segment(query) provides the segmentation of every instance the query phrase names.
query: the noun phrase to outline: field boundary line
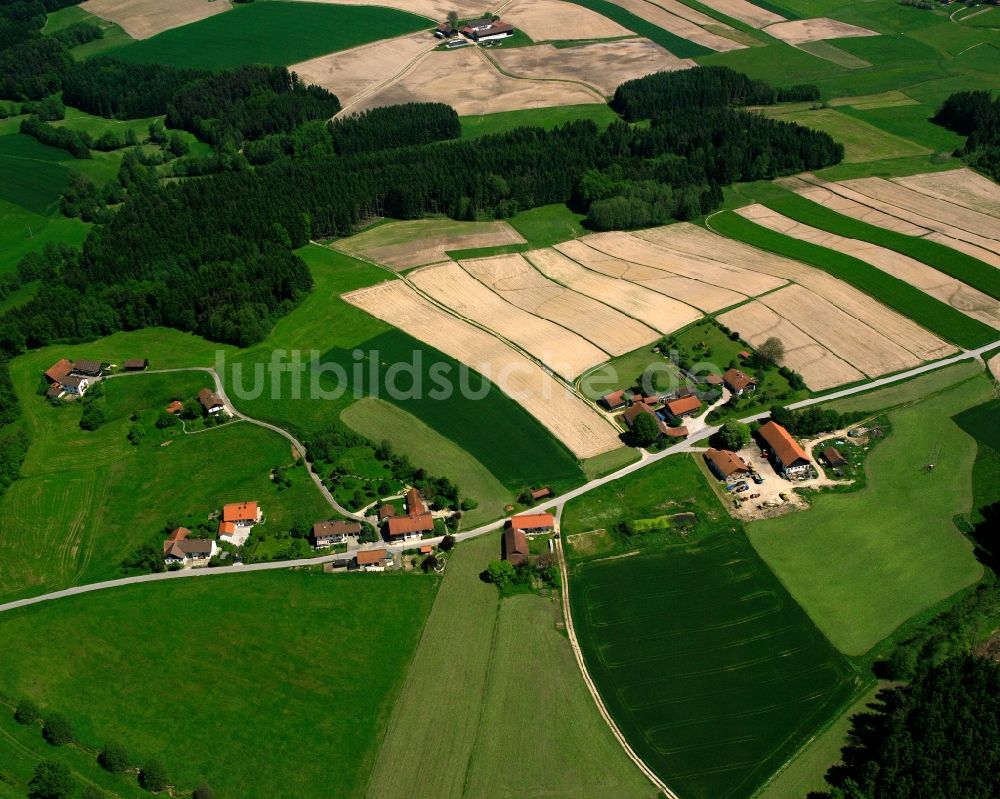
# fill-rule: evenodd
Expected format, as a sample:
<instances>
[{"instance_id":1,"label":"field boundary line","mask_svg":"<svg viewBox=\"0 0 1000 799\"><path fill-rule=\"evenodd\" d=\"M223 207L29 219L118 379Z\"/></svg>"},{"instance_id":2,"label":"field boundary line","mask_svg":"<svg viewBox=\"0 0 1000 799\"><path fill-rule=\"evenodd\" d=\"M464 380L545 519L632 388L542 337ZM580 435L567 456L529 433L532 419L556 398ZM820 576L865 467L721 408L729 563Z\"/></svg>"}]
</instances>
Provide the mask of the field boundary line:
<instances>
[{"instance_id":1,"label":"field boundary line","mask_svg":"<svg viewBox=\"0 0 1000 799\"><path fill-rule=\"evenodd\" d=\"M570 645L585 684L608 727L627 755L658 790L670 799L681 799L678 795L670 789L634 751L610 714L587 669L576 635L569 603L569 577L566 559L562 546L561 537L555 539L559 557L562 580L561 592L563 605L563 613Z\"/></svg>"},{"instance_id":2,"label":"field boundary line","mask_svg":"<svg viewBox=\"0 0 1000 799\"><path fill-rule=\"evenodd\" d=\"M397 72L382 81L378 81L362 90L350 98L331 119L336 119L345 117L350 109L378 93L382 90L387 88L413 70L425 58L436 49L437 44L434 44L403 65ZM364 46L368 46L390 40L382 40ZM414 34L406 34L398 38L410 37Z\"/></svg>"}]
</instances>

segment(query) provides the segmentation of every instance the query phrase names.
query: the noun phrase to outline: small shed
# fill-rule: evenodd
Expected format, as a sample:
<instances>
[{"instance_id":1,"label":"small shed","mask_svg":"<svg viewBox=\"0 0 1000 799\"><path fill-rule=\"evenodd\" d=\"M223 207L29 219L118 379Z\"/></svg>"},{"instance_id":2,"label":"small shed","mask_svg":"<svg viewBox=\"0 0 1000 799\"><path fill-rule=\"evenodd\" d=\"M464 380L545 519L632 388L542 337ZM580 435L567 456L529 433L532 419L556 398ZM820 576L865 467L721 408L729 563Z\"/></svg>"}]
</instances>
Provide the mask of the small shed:
<instances>
[{"instance_id":1,"label":"small shed","mask_svg":"<svg viewBox=\"0 0 1000 799\"><path fill-rule=\"evenodd\" d=\"M832 468L840 468L848 465L848 461L836 447L831 446L824 449L821 454L824 461Z\"/></svg>"},{"instance_id":2,"label":"small shed","mask_svg":"<svg viewBox=\"0 0 1000 799\"><path fill-rule=\"evenodd\" d=\"M148 359L126 359L123 366L126 371L144 371L148 366Z\"/></svg>"}]
</instances>

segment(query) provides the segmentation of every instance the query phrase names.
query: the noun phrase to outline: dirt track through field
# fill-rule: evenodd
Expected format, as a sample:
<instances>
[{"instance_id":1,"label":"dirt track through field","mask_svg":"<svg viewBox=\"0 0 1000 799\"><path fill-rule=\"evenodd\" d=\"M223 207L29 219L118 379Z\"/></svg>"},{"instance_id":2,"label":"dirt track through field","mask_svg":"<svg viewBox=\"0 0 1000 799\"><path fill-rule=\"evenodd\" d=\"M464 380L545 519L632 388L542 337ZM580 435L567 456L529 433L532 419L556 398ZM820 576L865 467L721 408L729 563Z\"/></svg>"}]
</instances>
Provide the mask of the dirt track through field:
<instances>
[{"instance_id":1,"label":"dirt track through field","mask_svg":"<svg viewBox=\"0 0 1000 799\"><path fill-rule=\"evenodd\" d=\"M449 262L444 264L421 268L408 276L416 288L462 317L473 321L515 344L567 380L572 380L586 370L607 360L608 354L572 331L527 312L503 299L474 278L457 263Z\"/></svg>"},{"instance_id":2,"label":"dirt track through field","mask_svg":"<svg viewBox=\"0 0 1000 799\"><path fill-rule=\"evenodd\" d=\"M611 277L629 281L694 307L704 312L710 312L736 304L746 299L746 295L725 288L702 282L664 270L625 260L590 247L580 239L555 245L555 249L589 269Z\"/></svg>"},{"instance_id":3,"label":"dirt track through field","mask_svg":"<svg viewBox=\"0 0 1000 799\"><path fill-rule=\"evenodd\" d=\"M948 304L967 315L1000 330L1000 302L954 278L923 263L891 250L859 240L847 238L796 222L762 205L752 205L736 210L738 214L766 228L858 258Z\"/></svg>"},{"instance_id":4,"label":"dirt track through field","mask_svg":"<svg viewBox=\"0 0 1000 799\"><path fill-rule=\"evenodd\" d=\"M525 253L527 260L545 276L573 290L619 309L624 313L663 333L670 333L699 318L702 314L697 309L644 287L588 269L554 249L541 249Z\"/></svg>"},{"instance_id":5,"label":"dirt track through field","mask_svg":"<svg viewBox=\"0 0 1000 799\"><path fill-rule=\"evenodd\" d=\"M716 234L688 223L681 223L657 229L660 243L680 250L702 254L710 253L712 258L794 281L842 310L862 324L871 328L908 351L921 360L933 360L955 352L953 347L907 318L883 305L868 295L818 269Z\"/></svg>"},{"instance_id":6,"label":"dirt track through field","mask_svg":"<svg viewBox=\"0 0 1000 799\"><path fill-rule=\"evenodd\" d=\"M784 17L744 0L701 0L705 5L727 16L745 23L755 28L765 28L766 26L786 21Z\"/></svg>"},{"instance_id":7,"label":"dirt track through field","mask_svg":"<svg viewBox=\"0 0 1000 799\"><path fill-rule=\"evenodd\" d=\"M896 183L909 189L933 198L963 206L968 209L995 217L1000 219L1000 186L987 178L967 168L963 168L944 172L923 174L891 179Z\"/></svg>"},{"instance_id":8,"label":"dirt track through field","mask_svg":"<svg viewBox=\"0 0 1000 799\"><path fill-rule=\"evenodd\" d=\"M633 32L598 13L577 4L560 0L512 0L503 7L502 18L523 31L534 41L602 39L631 35Z\"/></svg>"},{"instance_id":9,"label":"dirt track through field","mask_svg":"<svg viewBox=\"0 0 1000 799\"><path fill-rule=\"evenodd\" d=\"M827 18L814 18L810 19L786 21L767 26L765 32L792 45L797 45L812 42L832 39L874 36L880 35L875 31Z\"/></svg>"},{"instance_id":10,"label":"dirt track through field","mask_svg":"<svg viewBox=\"0 0 1000 799\"><path fill-rule=\"evenodd\" d=\"M646 39L625 39L619 41L595 43L568 48L559 48L545 44L534 46L491 51L490 56L498 61L505 71L518 76L533 78L557 78L584 82L610 97L621 83L656 72L690 68L696 66L694 61L676 57L663 48Z\"/></svg>"},{"instance_id":11,"label":"dirt track through field","mask_svg":"<svg viewBox=\"0 0 1000 799\"><path fill-rule=\"evenodd\" d=\"M588 458L620 447L621 443L615 430L602 416L538 365L492 335L451 315L429 302L401 281L390 281L344 295L345 300L434 347L487 377L505 393L520 404L579 458Z\"/></svg>"},{"instance_id":12,"label":"dirt track through field","mask_svg":"<svg viewBox=\"0 0 1000 799\"><path fill-rule=\"evenodd\" d=\"M781 363L800 374L810 389L818 391L864 379L863 373L840 358L792 323L759 301L755 300L719 316L719 321L740 334L741 338L755 347L759 347L766 339L773 336L780 339L785 348L785 355Z\"/></svg>"},{"instance_id":13,"label":"dirt track through field","mask_svg":"<svg viewBox=\"0 0 1000 799\"><path fill-rule=\"evenodd\" d=\"M134 39L146 39L166 30L182 26L230 10L232 6L228 0L170 0L166 2L162 0L89 0L81 4L80 8L103 19L116 23Z\"/></svg>"},{"instance_id":14,"label":"dirt track through field","mask_svg":"<svg viewBox=\"0 0 1000 799\"><path fill-rule=\"evenodd\" d=\"M689 13L682 17L669 12L660 4L646 0L610 0L615 4L660 28L719 52L727 52L739 49L744 49L745 45L711 32L688 20ZM720 28L728 27L722 23L712 20L713 25Z\"/></svg>"},{"instance_id":15,"label":"dirt track through field","mask_svg":"<svg viewBox=\"0 0 1000 799\"><path fill-rule=\"evenodd\" d=\"M577 333L611 355L619 355L630 352L659 338L658 332L610 306L567 288L545 277L520 254L462 261L461 265L467 272L504 299L528 312L551 321Z\"/></svg>"}]
</instances>

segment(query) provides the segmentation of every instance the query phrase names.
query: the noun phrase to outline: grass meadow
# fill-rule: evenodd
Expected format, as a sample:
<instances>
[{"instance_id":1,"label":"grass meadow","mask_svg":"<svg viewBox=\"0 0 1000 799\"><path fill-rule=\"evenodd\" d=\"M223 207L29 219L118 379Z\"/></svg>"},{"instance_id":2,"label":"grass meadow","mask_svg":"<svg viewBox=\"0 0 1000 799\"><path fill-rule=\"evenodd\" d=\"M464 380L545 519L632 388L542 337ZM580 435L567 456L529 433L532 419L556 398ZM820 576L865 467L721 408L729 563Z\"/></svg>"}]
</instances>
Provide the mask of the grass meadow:
<instances>
[{"instance_id":1,"label":"grass meadow","mask_svg":"<svg viewBox=\"0 0 1000 799\"><path fill-rule=\"evenodd\" d=\"M530 126L551 129L571 121L586 120L593 121L601 130L607 127L619 117L608 105L597 103L534 109L526 109L474 116L464 116L460 118L462 137L468 139L507 132L518 127Z\"/></svg>"},{"instance_id":2,"label":"grass meadow","mask_svg":"<svg viewBox=\"0 0 1000 799\"><path fill-rule=\"evenodd\" d=\"M556 799L652 798L657 793L618 747L586 690L566 638L558 628L561 618L556 600L528 593L501 599L495 587L478 578L488 562L499 557L499 535L489 535L460 544L449 561L445 575L387 729L366 794L371 799L455 799L490 796L545 797Z\"/></svg>"},{"instance_id":3,"label":"grass meadow","mask_svg":"<svg viewBox=\"0 0 1000 799\"><path fill-rule=\"evenodd\" d=\"M231 11L163 32L155 36L107 52L116 58L139 63L162 63L179 67L215 70L230 68L249 63L289 65L325 54L433 27L428 19L410 13L377 6L352 6L315 3L282 2L274 1L233 7Z\"/></svg>"},{"instance_id":4,"label":"grass meadow","mask_svg":"<svg viewBox=\"0 0 1000 799\"><path fill-rule=\"evenodd\" d=\"M955 526L954 517L972 510L972 471L977 449L975 440L949 418L992 397L992 388L985 376L980 375L888 413L893 433L869 454L865 463L867 486L853 493L812 496L810 510L751 523L747 531L754 547L836 647L848 655L862 655L914 615L978 580L982 572L970 544ZM901 398L894 386L880 402L891 406ZM869 406L879 403L878 391L864 397ZM936 465L932 472L924 468L932 458Z\"/></svg>"},{"instance_id":5,"label":"grass meadow","mask_svg":"<svg viewBox=\"0 0 1000 799\"><path fill-rule=\"evenodd\" d=\"M679 795L701 799L748 797L811 736L847 703L860 686L845 658L837 654L753 550L742 533L719 533L693 544L638 551L631 557L600 557L571 564L571 602L577 634L591 674L607 706L634 749Z\"/></svg>"},{"instance_id":6,"label":"grass meadow","mask_svg":"<svg viewBox=\"0 0 1000 799\"><path fill-rule=\"evenodd\" d=\"M865 262L846 254L788 236L765 228L730 211L724 211L710 217L709 227L716 232L772 252L810 264L873 296L884 304L940 336L964 348L973 348L989 343L997 337L995 330L907 283Z\"/></svg>"},{"instance_id":7,"label":"grass meadow","mask_svg":"<svg viewBox=\"0 0 1000 799\"><path fill-rule=\"evenodd\" d=\"M414 574L329 576L317 571L275 571L167 581L83 595L8 612L0 616L0 638L5 641L0 691L7 699L32 698L47 712L63 712L73 723L80 741L96 749L107 739L123 740L138 763L155 756L165 764L170 780L185 792L206 781L220 799L270 799L275 796L316 797L359 797L435 594L436 579Z\"/></svg>"},{"instance_id":8,"label":"grass meadow","mask_svg":"<svg viewBox=\"0 0 1000 799\"><path fill-rule=\"evenodd\" d=\"M581 225L585 215L576 213L563 204L550 204L519 212L506 220L525 240L525 244L513 244L448 251L446 255L455 260L467 259L521 252L546 247L582 236L589 232Z\"/></svg>"},{"instance_id":9,"label":"grass meadow","mask_svg":"<svg viewBox=\"0 0 1000 799\"><path fill-rule=\"evenodd\" d=\"M77 6L69 6L48 14L44 34L51 34L81 22L87 22L99 25L103 31L103 38L72 47L70 51L76 60L82 60L126 45L135 41L119 25L96 16Z\"/></svg>"}]
</instances>

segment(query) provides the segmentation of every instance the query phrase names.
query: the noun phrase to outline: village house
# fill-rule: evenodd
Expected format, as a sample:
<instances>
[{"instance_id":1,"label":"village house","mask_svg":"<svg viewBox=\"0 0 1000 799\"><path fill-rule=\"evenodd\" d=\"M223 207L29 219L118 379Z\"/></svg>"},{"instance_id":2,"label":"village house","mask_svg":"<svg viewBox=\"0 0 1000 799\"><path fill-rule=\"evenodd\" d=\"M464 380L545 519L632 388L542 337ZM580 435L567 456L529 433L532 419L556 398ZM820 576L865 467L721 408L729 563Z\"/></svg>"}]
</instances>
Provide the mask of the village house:
<instances>
[{"instance_id":1,"label":"village house","mask_svg":"<svg viewBox=\"0 0 1000 799\"><path fill-rule=\"evenodd\" d=\"M388 553L386 549L374 549L372 550L362 550L357 552L352 563L354 569L366 572L385 572L386 564L388 557Z\"/></svg>"},{"instance_id":2,"label":"village house","mask_svg":"<svg viewBox=\"0 0 1000 799\"><path fill-rule=\"evenodd\" d=\"M61 359L44 372L45 379L51 384L45 396L52 398L58 398L67 394L81 396L86 392L90 385L90 379L87 375L79 373L72 362L66 359ZM98 374L100 373L100 364L97 364ZM86 364L93 364L96 362L80 362Z\"/></svg>"},{"instance_id":3,"label":"village house","mask_svg":"<svg viewBox=\"0 0 1000 799\"><path fill-rule=\"evenodd\" d=\"M689 429L685 426L680 426L676 427L667 427L665 433L668 438L675 439L679 439L686 438L689 434Z\"/></svg>"},{"instance_id":4,"label":"village house","mask_svg":"<svg viewBox=\"0 0 1000 799\"><path fill-rule=\"evenodd\" d=\"M459 30L466 38L476 42L482 42L505 38L513 35L514 31L513 26L505 22L488 18L482 18L468 23Z\"/></svg>"},{"instance_id":5,"label":"village house","mask_svg":"<svg viewBox=\"0 0 1000 799\"><path fill-rule=\"evenodd\" d=\"M527 562L529 555L529 547L527 537L523 531L514 527L508 527L504 532L502 541L503 545L503 550L502 557L516 567L522 565Z\"/></svg>"},{"instance_id":6,"label":"village house","mask_svg":"<svg viewBox=\"0 0 1000 799\"><path fill-rule=\"evenodd\" d=\"M220 397L214 392L207 388L199 390L198 399L206 414L213 415L225 410L225 406Z\"/></svg>"},{"instance_id":7,"label":"village house","mask_svg":"<svg viewBox=\"0 0 1000 799\"><path fill-rule=\"evenodd\" d=\"M98 377L101 375L103 366L101 362L92 360L81 360L73 363L72 373L79 376L92 377Z\"/></svg>"},{"instance_id":8,"label":"village house","mask_svg":"<svg viewBox=\"0 0 1000 799\"><path fill-rule=\"evenodd\" d=\"M430 511L413 516L390 517L385 524L385 531L387 538L391 541L407 541L420 539L423 534L434 532L434 521Z\"/></svg>"},{"instance_id":9,"label":"village house","mask_svg":"<svg viewBox=\"0 0 1000 799\"><path fill-rule=\"evenodd\" d=\"M678 417L682 418L697 414L701 407L701 400L695 396L691 395L670 401L665 404L666 411L672 417Z\"/></svg>"},{"instance_id":10,"label":"village house","mask_svg":"<svg viewBox=\"0 0 1000 799\"><path fill-rule=\"evenodd\" d=\"M630 431L634 425L635 420L641 414L647 414L653 417L657 425L660 435L667 435L668 427L666 423L651 409L649 405L643 402L636 402L627 410L621 416Z\"/></svg>"},{"instance_id":11,"label":"village house","mask_svg":"<svg viewBox=\"0 0 1000 799\"><path fill-rule=\"evenodd\" d=\"M626 406L626 391L623 389L605 395L598 401L607 411L614 411Z\"/></svg>"},{"instance_id":12,"label":"village house","mask_svg":"<svg viewBox=\"0 0 1000 799\"><path fill-rule=\"evenodd\" d=\"M406 511L408 516L413 517L427 513L428 509L419 491L415 488L411 487L406 493L404 498Z\"/></svg>"},{"instance_id":13,"label":"village house","mask_svg":"<svg viewBox=\"0 0 1000 799\"><path fill-rule=\"evenodd\" d=\"M163 554L164 560L168 565L177 563L187 566L205 565L217 552L216 541L209 539L189 539L190 530L183 527L177 527L163 543Z\"/></svg>"},{"instance_id":14,"label":"village house","mask_svg":"<svg viewBox=\"0 0 1000 799\"><path fill-rule=\"evenodd\" d=\"M257 502L253 501L247 502L231 503L223 506L222 521L232 523L239 527L250 527L261 522L263 518L263 513Z\"/></svg>"},{"instance_id":15,"label":"village house","mask_svg":"<svg viewBox=\"0 0 1000 799\"><path fill-rule=\"evenodd\" d=\"M553 515L549 513L538 513L536 514L528 514L516 515L511 518L509 525L511 528L523 531L527 535L534 535L550 533L554 530L555 524L555 520Z\"/></svg>"},{"instance_id":16,"label":"village house","mask_svg":"<svg viewBox=\"0 0 1000 799\"><path fill-rule=\"evenodd\" d=\"M787 476L796 476L808 472L811 466L808 456L798 443L785 428L771 420L760 427L757 433L770 452L770 456L778 473Z\"/></svg>"},{"instance_id":17,"label":"village house","mask_svg":"<svg viewBox=\"0 0 1000 799\"><path fill-rule=\"evenodd\" d=\"M394 505L390 503L383 503L378 510L378 518L380 523L396 515L396 509Z\"/></svg>"},{"instance_id":18,"label":"village house","mask_svg":"<svg viewBox=\"0 0 1000 799\"><path fill-rule=\"evenodd\" d=\"M457 35L459 31L449 21L444 21L437 26L434 32L434 36L440 39L451 38Z\"/></svg>"},{"instance_id":19,"label":"village house","mask_svg":"<svg viewBox=\"0 0 1000 799\"><path fill-rule=\"evenodd\" d=\"M752 471L750 466L738 454L725 450L720 450L710 447L703 456L712 473L719 479L728 483L734 482L749 476Z\"/></svg>"},{"instance_id":20,"label":"village house","mask_svg":"<svg viewBox=\"0 0 1000 799\"><path fill-rule=\"evenodd\" d=\"M746 392L753 392L756 388L756 381L737 368L730 368L723 374L722 379L725 386L734 396L739 396Z\"/></svg>"},{"instance_id":21,"label":"village house","mask_svg":"<svg viewBox=\"0 0 1000 799\"><path fill-rule=\"evenodd\" d=\"M337 520L328 520L315 523L312 529L312 540L314 548L319 549L328 547L346 542L349 536L356 536L360 535L362 528L360 523Z\"/></svg>"},{"instance_id":22,"label":"village house","mask_svg":"<svg viewBox=\"0 0 1000 799\"><path fill-rule=\"evenodd\" d=\"M238 526L232 522L220 521L217 530L218 539L223 542L228 543L234 546L242 546L245 542L249 534L248 528Z\"/></svg>"},{"instance_id":23,"label":"village house","mask_svg":"<svg viewBox=\"0 0 1000 799\"><path fill-rule=\"evenodd\" d=\"M822 451L821 456L826 463L832 468L841 468L848 465L848 461L836 447L831 446L826 448Z\"/></svg>"},{"instance_id":24,"label":"village house","mask_svg":"<svg viewBox=\"0 0 1000 799\"><path fill-rule=\"evenodd\" d=\"M127 371L144 371L148 366L148 359L128 359L124 361L123 368Z\"/></svg>"}]
</instances>

